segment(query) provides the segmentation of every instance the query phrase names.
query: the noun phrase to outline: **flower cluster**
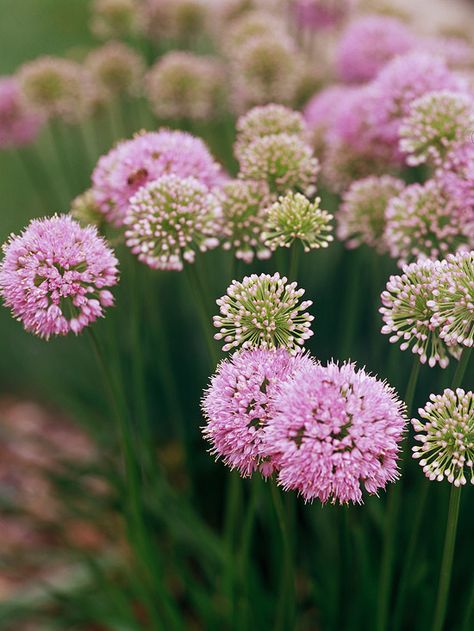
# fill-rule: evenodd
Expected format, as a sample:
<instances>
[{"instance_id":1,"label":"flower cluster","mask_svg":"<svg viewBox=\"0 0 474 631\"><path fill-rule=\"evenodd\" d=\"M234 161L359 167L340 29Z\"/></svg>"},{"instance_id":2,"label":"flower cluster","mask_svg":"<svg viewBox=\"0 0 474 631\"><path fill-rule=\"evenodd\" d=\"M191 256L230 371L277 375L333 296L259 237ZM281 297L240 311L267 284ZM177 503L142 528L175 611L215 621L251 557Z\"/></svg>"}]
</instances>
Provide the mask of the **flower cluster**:
<instances>
[{"instance_id":1,"label":"flower cluster","mask_svg":"<svg viewBox=\"0 0 474 631\"><path fill-rule=\"evenodd\" d=\"M244 12L241 16L233 20L223 34L221 44L224 53L230 57L235 54L252 39L260 37L269 37L288 38L288 34L283 21L278 16L262 10L256 9Z\"/></svg>"},{"instance_id":2,"label":"flower cluster","mask_svg":"<svg viewBox=\"0 0 474 631\"><path fill-rule=\"evenodd\" d=\"M421 444L413 447L413 457L417 459L425 474L431 480L441 481L444 479L458 487L466 484L468 479L474 485L474 393L459 388L454 391L448 388L440 395L431 394L430 399L424 408L420 408L418 412L420 419L413 419L412 423L417 434L414 438Z\"/></svg>"},{"instance_id":3,"label":"flower cluster","mask_svg":"<svg viewBox=\"0 0 474 631\"><path fill-rule=\"evenodd\" d=\"M141 15L142 28L149 38L157 42L168 39L172 39L182 42L188 42L197 36L197 34L205 32L210 5L206 0L144 0Z\"/></svg>"},{"instance_id":4,"label":"flower cluster","mask_svg":"<svg viewBox=\"0 0 474 631\"><path fill-rule=\"evenodd\" d=\"M0 149L11 147L18 147L32 142L38 134L42 124L42 117L36 113L32 112L27 109L22 101L20 92L17 81L12 77L0 77Z\"/></svg>"},{"instance_id":5,"label":"flower cluster","mask_svg":"<svg viewBox=\"0 0 474 631\"><path fill-rule=\"evenodd\" d=\"M93 226L83 228L69 216L55 216L50 218L32 221L20 236L13 235L4 246L4 257L0 269L0 290L6 306L10 307L15 318L22 322L26 330L46 339L54 335L65 335L71 331L77 334L85 327L104 315L104 308L113 304L113 297L109 289L118 282L117 259Z\"/></svg>"},{"instance_id":6,"label":"flower cluster","mask_svg":"<svg viewBox=\"0 0 474 631\"><path fill-rule=\"evenodd\" d=\"M91 30L96 36L104 39L109 38L116 38L133 35L138 30L139 24L139 4L137 0L94 0L92 7Z\"/></svg>"},{"instance_id":7,"label":"flower cluster","mask_svg":"<svg viewBox=\"0 0 474 631\"><path fill-rule=\"evenodd\" d=\"M145 69L144 59L133 49L119 41L111 41L91 52L85 60L85 65L101 90L111 96L123 93L134 95L139 93Z\"/></svg>"},{"instance_id":8,"label":"flower cluster","mask_svg":"<svg viewBox=\"0 0 474 631\"><path fill-rule=\"evenodd\" d=\"M285 196L278 199L269 209L266 217L265 230L262 236L266 245L273 251L280 247L289 247L297 240L301 242L305 252L318 248L326 248L333 239L331 222L333 216L318 206L322 200L318 197L312 202L302 194L290 192Z\"/></svg>"},{"instance_id":9,"label":"flower cluster","mask_svg":"<svg viewBox=\"0 0 474 631\"><path fill-rule=\"evenodd\" d=\"M214 316L214 326L221 330L215 335L215 339L224 341L223 351L228 351L240 346L244 349L255 348L272 349L282 347L295 352L314 334L310 328L313 317L306 310L313 302L308 300L299 302L305 291L297 288L296 282L288 283L287 278L276 273L272 276L265 274L247 276L240 282L234 280L227 290L227 294L217 300L221 315Z\"/></svg>"}]
</instances>

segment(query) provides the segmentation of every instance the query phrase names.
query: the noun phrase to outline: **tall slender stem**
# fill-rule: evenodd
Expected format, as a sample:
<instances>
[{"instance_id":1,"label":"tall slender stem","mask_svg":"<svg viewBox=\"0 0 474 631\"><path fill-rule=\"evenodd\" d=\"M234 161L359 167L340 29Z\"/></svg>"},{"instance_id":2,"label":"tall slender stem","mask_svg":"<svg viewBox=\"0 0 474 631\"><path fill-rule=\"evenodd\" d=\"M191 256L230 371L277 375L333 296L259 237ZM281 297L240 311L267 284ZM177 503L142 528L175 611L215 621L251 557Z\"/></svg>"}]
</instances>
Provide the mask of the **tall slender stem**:
<instances>
[{"instance_id":1,"label":"tall slender stem","mask_svg":"<svg viewBox=\"0 0 474 631\"><path fill-rule=\"evenodd\" d=\"M472 352L472 347L465 347L463 351L458 363L453 379L452 385L452 389L455 389L461 386L467 369Z\"/></svg>"},{"instance_id":2,"label":"tall slender stem","mask_svg":"<svg viewBox=\"0 0 474 631\"><path fill-rule=\"evenodd\" d=\"M212 334L211 323L210 317L207 311L207 307L202 287L193 264L185 264L186 275L196 304L209 353L210 360L212 364L212 368L213 370L218 362L218 354Z\"/></svg>"},{"instance_id":3,"label":"tall slender stem","mask_svg":"<svg viewBox=\"0 0 474 631\"><path fill-rule=\"evenodd\" d=\"M277 517L281 535L284 553L284 563L275 623L274 627L275 631L281 631L294 628L295 604L295 582L293 558L285 511L281 496L280 491L274 482L270 481L271 494L274 508Z\"/></svg>"},{"instance_id":4,"label":"tall slender stem","mask_svg":"<svg viewBox=\"0 0 474 631\"><path fill-rule=\"evenodd\" d=\"M300 245L298 242L294 242L291 248L291 254L289 270L289 281L297 281L300 252Z\"/></svg>"}]
</instances>

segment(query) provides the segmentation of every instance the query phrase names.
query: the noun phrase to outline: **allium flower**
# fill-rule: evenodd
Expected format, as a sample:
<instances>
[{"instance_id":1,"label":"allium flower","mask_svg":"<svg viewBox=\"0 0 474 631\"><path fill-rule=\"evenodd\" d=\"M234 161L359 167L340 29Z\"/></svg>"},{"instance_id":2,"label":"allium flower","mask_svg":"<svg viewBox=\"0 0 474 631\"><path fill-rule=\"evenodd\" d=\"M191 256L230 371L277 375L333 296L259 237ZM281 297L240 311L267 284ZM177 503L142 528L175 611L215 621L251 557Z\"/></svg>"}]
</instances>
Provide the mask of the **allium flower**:
<instances>
[{"instance_id":1,"label":"allium flower","mask_svg":"<svg viewBox=\"0 0 474 631\"><path fill-rule=\"evenodd\" d=\"M313 155L310 147L297 137L286 133L283 133L256 138L240 156L240 178L267 182L272 193L283 194L291 190L300 191L311 196L315 189L316 180L319 169L319 162Z\"/></svg>"},{"instance_id":2,"label":"allium flower","mask_svg":"<svg viewBox=\"0 0 474 631\"><path fill-rule=\"evenodd\" d=\"M172 39L186 42L205 31L208 20L210 8L210 3L205 0L145 0L142 10L142 25L148 36L157 41L164 39Z\"/></svg>"},{"instance_id":3,"label":"allium flower","mask_svg":"<svg viewBox=\"0 0 474 631\"><path fill-rule=\"evenodd\" d=\"M139 16L139 10L140 6L138 0L94 0L92 7L92 14L90 26L92 31L96 36L104 39L117 38L134 34L138 30Z\"/></svg>"},{"instance_id":4,"label":"allium flower","mask_svg":"<svg viewBox=\"0 0 474 631\"><path fill-rule=\"evenodd\" d=\"M408 155L406 160L408 165L414 165L429 162L437 166L442 166L447 155L466 143L474 129L474 99L469 95L446 90L428 93L411 103L408 116L404 120L400 128L400 150Z\"/></svg>"},{"instance_id":5,"label":"allium flower","mask_svg":"<svg viewBox=\"0 0 474 631\"><path fill-rule=\"evenodd\" d=\"M271 205L272 197L265 182L257 182L249 180L235 180L223 184L216 193L222 209L223 231L223 249L234 249L236 258L240 259L247 263L251 263L255 256L260 259L264 259L270 257L270 252L262 240L262 232L266 209Z\"/></svg>"},{"instance_id":6,"label":"allium flower","mask_svg":"<svg viewBox=\"0 0 474 631\"><path fill-rule=\"evenodd\" d=\"M26 109L21 97L19 88L16 80L12 77L0 77L0 149L12 147L18 147L32 142L36 137L42 125L42 120L41 116Z\"/></svg>"},{"instance_id":7,"label":"allium flower","mask_svg":"<svg viewBox=\"0 0 474 631\"><path fill-rule=\"evenodd\" d=\"M124 223L127 227L125 234L126 243L139 260L154 269L182 271L184 262L193 263L195 258L195 250L205 251L217 246L220 229L218 218L220 210L217 200L202 183L193 177L182 178L175 175L165 175L141 187L131 199Z\"/></svg>"},{"instance_id":8,"label":"allium flower","mask_svg":"<svg viewBox=\"0 0 474 631\"><path fill-rule=\"evenodd\" d=\"M108 153L100 158L92 175L93 189L97 203L109 222L117 226L122 225L130 198L141 186L166 174L174 174L180 177L194 176L209 188L219 183L220 167L213 159L203 141L185 132L163 130L139 134L132 139L121 142Z\"/></svg>"},{"instance_id":9,"label":"allium flower","mask_svg":"<svg viewBox=\"0 0 474 631\"><path fill-rule=\"evenodd\" d=\"M416 419L412 420L413 427L418 434L414 438L422 444L413 448L413 458L420 459L419 463L427 477L431 480L441 481L446 478L449 482L457 487L467 483L466 475L474 485L474 393L459 388L454 391L450 389L445 389L442 395L430 394L430 399L424 407L419 409L418 413L422 420Z\"/></svg>"},{"instance_id":10,"label":"allium flower","mask_svg":"<svg viewBox=\"0 0 474 631\"><path fill-rule=\"evenodd\" d=\"M438 179L451 202L458 210L462 217L462 222L469 234L474 234L474 145L471 138L471 142L467 142L462 146L452 152L447 158L437 173Z\"/></svg>"},{"instance_id":11,"label":"allium flower","mask_svg":"<svg viewBox=\"0 0 474 631\"><path fill-rule=\"evenodd\" d=\"M221 63L213 57L196 55L188 52L176 51L171 51L159 59L149 72L147 76L147 92L151 107L157 117L164 119L175 119L208 120L216 115L216 110L222 105L223 95L224 73Z\"/></svg>"},{"instance_id":12,"label":"allium flower","mask_svg":"<svg viewBox=\"0 0 474 631\"><path fill-rule=\"evenodd\" d=\"M312 145L319 156L322 153L326 144L326 135L328 130L332 125L337 115L338 110L353 90L353 88L340 85L332 85L316 93L307 104L304 109L303 114L307 127L308 127Z\"/></svg>"},{"instance_id":13,"label":"allium flower","mask_svg":"<svg viewBox=\"0 0 474 631\"><path fill-rule=\"evenodd\" d=\"M381 293L382 306L380 310L384 323L381 333L390 335L390 343L400 343L401 350L405 350L411 347L412 352L419 355L421 364L427 363L432 367L438 363L444 369L449 363L449 354L458 357L460 348L452 346L448 347L440 336L440 330L433 322L434 309L433 302L439 290L442 267L439 261L421 260L416 263L404 266L401 275L391 275L385 290Z\"/></svg>"},{"instance_id":14,"label":"allium flower","mask_svg":"<svg viewBox=\"0 0 474 631\"><path fill-rule=\"evenodd\" d=\"M391 198L400 194L405 186L403 181L388 175L384 175L379 177L373 176L354 181L349 188L343 195L342 202L337 213L337 235L340 240L345 241L348 248L356 248L364 243L382 253L386 252L386 245L383 238L385 227L385 213L388 202Z\"/></svg>"},{"instance_id":15,"label":"allium flower","mask_svg":"<svg viewBox=\"0 0 474 631\"><path fill-rule=\"evenodd\" d=\"M126 93L135 95L139 92L145 69L144 59L134 49L118 41L110 41L101 47L94 50L86 57L85 64L100 88L111 95Z\"/></svg>"},{"instance_id":16,"label":"allium flower","mask_svg":"<svg viewBox=\"0 0 474 631\"><path fill-rule=\"evenodd\" d=\"M283 383L304 366L311 365L313 361L303 354L291 355L286 349L270 350L257 349L235 353L232 357L221 362L202 400L202 407L207 423L203 429L203 435L212 445L211 453L223 459L224 463L233 469L237 469L242 477L248 477L258 470L265 476L271 475L274 469L274 463L262 453L262 440L268 424L272 422L272 399Z\"/></svg>"},{"instance_id":17,"label":"allium flower","mask_svg":"<svg viewBox=\"0 0 474 631\"><path fill-rule=\"evenodd\" d=\"M294 12L296 20L300 27L318 30L336 26L342 22L349 13L354 4L354 0L291 0L291 7Z\"/></svg>"},{"instance_id":18,"label":"allium flower","mask_svg":"<svg viewBox=\"0 0 474 631\"><path fill-rule=\"evenodd\" d=\"M87 189L86 191L75 198L71 204L70 214L72 218L79 222L81 226L93 225L100 227L104 222L104 216L99 207L95 199L94 191L91 189Z\"/></svg>"},{"instance_id":19,"label":"allium flower","mask_svg":"<svg viewBox=\"0 0 474 631\"><path fill-rule=\"evenodd\" d=\"M279 36L283 38L287 38L288 34L284 23L279 16L269 12L258 10L251 10L244 13L230 23L229 27L225 28L221 38L223 53L230 57L238 53L239 49L247 44L247 42L256 37L272 37Z\"/></svg>"},{"instance_id":20,"label":"allium flower","mask_svg":"<svg viewBox=\"0 0 474 631\"><path fill-rule=\"evenodd\" d=\"M53 335L65 335L71 331L77 334L85 327L104 315L104 308L113 304L113 297L109 289L118 282L117 260L112 251L92 226L83 228L69 216L63 215L32 221L20 236L13 235L3 247L4 258L0 268L0 291L6 305L11 308L13 316L23 323L26 330L46 339Z\"/></svg>"},{"instance_id":21,"label":"allium flower","mask_svg":"<svg viewBox=\"0 0 474 631\"><path fill-rule=\"evenodd\" d=\"M274 462L278 469L278 483L286 490L296 490L308 501L318 498L321 502L362 503L362 487L372 494L398 478L397 461L399 446L405 426L405 407L391 387L350 363L341 366L330 362L326 367L318 364L302 368L290 379L283 383L273 400L273 419L265 431L262 451Z\"/></svg>"},{"instance_id":22,"label":"allium flower","mask_svg":"<svg viewBox=\"0 0 474 631\"><path fill-rule=\"evenodd\" d=\"M354 83L362 83L372 80L385 65L389 61L396 56L407 52L415 45L416 41L409 29L402 21L392 17L377 15L367 15L351 22L339 40L336 51L336 65L339 76L343 81Z\"/></svg>"},{"instance_id":23,"label":"allium flower","mask_svg":"<svg viewBox=\"0 0 474 631\"><path fill-rule=\"evenodd\" d=\"M48 56L43 56L25 64L19 69L18 80L22 95L27 106L37 113L46 117L59 117L74 121L80 119L87 107L92 88L87 75L81 65L71 60Z\"/></svg>"},{"instance_id":24,"label":"allium flower","mask_svg":"<svg viewBox=\"0 0 474 631\"><path fill-rule=\"evenodd\" d=\"M296 98L303 74L305 65L302 57L293 44L289 39L271 35L251 38L242 45L233 58L231 77L233 88L233 97L237 111L244 111L253 106L269 103L275 103L292 104Z\"/></svg>"},{"instance_id":25,"label":"allium flower","mask_svg":"<svg viewBox=\"0 0 474 631\"><path fill-rule=\"evenodd\" d=\"M333 239L331 223L333 216L319 207L321 199L318 197L312 202L299 193L290 192L285 197L281 197L269 208L266 219L265 230L262 236L267 246L273 251L280 247L290 247L297 240L301 242L305 252L318 248L326 248Z\"/></svg>"},{"instance_id":26,"label":"allium flower","mask_svg":"<svg viewBox=\"0 0 474 631\"><path fill-rule=\"evenodd\" d=\"M398 259L401 264L416 259L421 256L433 259L441 258L467 245L472 239L469 225L465 225L462 220L462 214L447 197L439 183L434 180L430 180L422 185L418 184L409 185L400 195L389 200L386 212L386 227L384 237L392 257Z\"/></svg>"},{"instance_id":27,"label":"allium flower","mask_svg":"<svg viewBox=\"0 0 474 631\"><path fill-rule=\"evenodd\" d=\"M447 345L458 344L471 348L474 344L474 251L470 251L448 256L441 264L444 271L440 279L438 291L430 306L432 307L435 313L432 319L433 324L440 327L440 335Z\"/></svg>"},{"instance_id":28,"label":"allium flower","mask_svg":"<svg viewBox=\"0 0 474 631\"><path fill-rule=\"evenodd\" d=\"M307 133L305 122L301 114L282 105L274 104L267 104L269 105L255 107L239 118L236 125L237 135L237 140L234 146L234 153L238 159L254 140L257 138L284 133L297 136L304 141Z\"/></svg>"},{"instance_id":29,"label":"allium flower","mask_svg":"<svg viewBox=\"0 0 474 631\"><path fill-rule=\"evenodd\" d=\"M227 351L240 346L244 349L261 348L266 349L285 348L294 354L313 334L310 328L313 317L305 311L313 301L298 302L304 293L304 289L297 289L296 282L288 283L286 278L276 273L272 276L265 274L247 276L240 282L234 280L228 288L226 295L216 301L220 309L220 315L213 317L214 326L221 330L214 337L225 342L222 350Z\"/></svg>"}]
</instances>

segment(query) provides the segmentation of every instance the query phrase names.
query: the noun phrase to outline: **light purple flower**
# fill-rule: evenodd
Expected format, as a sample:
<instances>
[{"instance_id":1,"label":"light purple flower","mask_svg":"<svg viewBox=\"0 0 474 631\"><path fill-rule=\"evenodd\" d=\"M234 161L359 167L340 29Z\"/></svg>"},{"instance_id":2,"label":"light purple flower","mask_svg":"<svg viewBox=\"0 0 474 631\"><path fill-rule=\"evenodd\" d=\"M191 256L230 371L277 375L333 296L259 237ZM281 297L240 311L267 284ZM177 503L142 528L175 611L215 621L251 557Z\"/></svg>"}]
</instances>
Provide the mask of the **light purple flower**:
<instances>
[{"instance_id":1,"label":"light purple flower","mask_svg":"<svg viewBox=\"0 0 474 631\"><path fill-rule=\"evenodd\" d=\"M41 116L28 110L22 100L18 84L15 78L11 77L0 77L0 149L12 147L17 147L33 142L40 130L43 120Z\"/></svg>"}]
</instances>

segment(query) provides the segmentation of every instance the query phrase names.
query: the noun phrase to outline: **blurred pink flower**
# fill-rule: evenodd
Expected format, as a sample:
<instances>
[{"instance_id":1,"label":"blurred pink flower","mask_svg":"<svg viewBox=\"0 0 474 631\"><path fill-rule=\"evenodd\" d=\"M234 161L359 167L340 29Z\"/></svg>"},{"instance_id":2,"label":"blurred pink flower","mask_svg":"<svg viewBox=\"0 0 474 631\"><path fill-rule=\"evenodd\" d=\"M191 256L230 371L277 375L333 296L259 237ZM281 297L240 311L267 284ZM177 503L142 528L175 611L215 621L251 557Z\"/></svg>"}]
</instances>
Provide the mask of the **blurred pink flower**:
<instances>
[{"instance_id":1,"label":"blurred pink flower","mask_svg":"<svg viewBox=\"0 0 474 631\"><path fill-rule=\"evenodd\" d=\"M0 77L0 149L24 145L34 141L41 127L43 120L41 116L28 110L22 101L19 87L15 78L11 77Z\"/></svg>"}]
</instances>

